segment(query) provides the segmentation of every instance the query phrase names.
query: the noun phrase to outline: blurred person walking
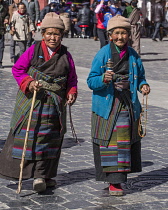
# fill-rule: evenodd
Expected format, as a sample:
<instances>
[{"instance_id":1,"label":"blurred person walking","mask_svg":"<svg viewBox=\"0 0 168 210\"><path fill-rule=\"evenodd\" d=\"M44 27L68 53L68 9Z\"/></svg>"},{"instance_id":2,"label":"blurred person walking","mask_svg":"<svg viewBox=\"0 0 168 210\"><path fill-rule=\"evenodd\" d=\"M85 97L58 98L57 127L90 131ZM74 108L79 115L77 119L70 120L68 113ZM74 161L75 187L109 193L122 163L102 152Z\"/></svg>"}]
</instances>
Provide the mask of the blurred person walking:
<instances>
[{"instance_id":1,"label":"blurred person walking","mask_svg":"<svg viewBox=\"0 0 168 210\"><path fill-rule=\"evenodd\" d=\"M95 10L98 4L98 1L96 0L94 0L91 6L91 9L93 13L93 35L94 41L98 41L97 24L98 22L96 15Z\"/></svg>"},{"instance_id":2,"label":"blurred person walking","mask_svg":"<svg viewBox=\"0 0 168 210\"><path fill-rule=\"evenodd\" d=\"M131 28L131 34L129 44L140 56L140 26L141 28L140 23L140 10L141 9L137 8L137 0L133 0L131 3L131 5L133 9L131 13L128 18L130 20Z\"/></svg>"},{"instance_id":3,"label":"blurred person walking","mask_svg":"<svg viewBox=\"0 0 168 210\"><path fill-rule=\"evenodd\" d=\"M15 61L15 52L16 42L17 41L13 40L13 33L14 33L11 29L10 31L11 36L10 43L10 58L12 63L16 62ZM11 27L11 20L14 13L15 12L16 12L18 8L18 4L22 1L20 0L13 0L13 2L9 7L9 15L10 15L9 19L10 29Z\"/></svg>"},{"instance_id":4,"label":"blurred person walking","mask_svg":"<svg viewBox=\"0 0 168 210\"><path fill-rule=\"evenodd\" d=\"M152 8L151 13L152 13L151 17L152 23L154 23L155 28L154 33L152 37L153 42L154 41L158 41L155 39L158 37L161 42L163 38L163 36L160 29L162 25L162 23L165 19L164 10L164 8L161 3L163 1L159 0L155 0L155 5L153 6L152 4Z\"/></svg>"},{"instance_id":5,"label":"blurred person walking","mask_svg":"<svg viewBox=\"0 0 168 210\"><path fill-rule=\"evenodd\" d=\"M36 25L40 19L40 9L38 0L23 0L21 1L25 4L27 12L29 15L33 24L34 24L34 27L36 27ZM27 43L28 48L30 45L31 47L31 43L32 44L34 40L32 36L32 32L30 32L29 39Z\"/></svg>"},{"instance_id":6,"label":"blurred person walking","mask_svg":"<svg viewBox=\"0 0 168 210\"><path fill-rule=\"evenodd\" d=\"M42 21L47 13L51 12L55 12L55 13L59 14L59 10L61 9L61 5L56 2L58 1L54 0L51 0L48 5L43 8L40 13L40 20Z\"/></svg>"},{"instance_id":7,"label":"blurred person walking","mask_svg":"<svg viewBox=\"0 0 168 210\"><path fill-rule=\"evenodd\" d=\"M131 5L132 0L124 0L124 2L126 6L124 11L123 14L124 17L127 18L129 17L133 10L133 9Z\"/></svg>"},{"instance_id":8,"label":"blurred person walking","mask_svg":"<svg viewBox=\"0 0 168 210\"><path fill-rule=\"evenodd\" d=\"M18 6L18 10L12 15L11 24L11 26L13 34L13 40L16 41L19 46L20 50L20 51L18 54L16 59L17 59L25 52L30 33L29 34L30 30L34 36L35 30L35 29L34 25L31 20L28 13L26 12L26 8L25 4L21 2L16 6Z\"/></svg>"},{"instance_id":9,"label":"blurred person walking","mask_svg":"<svg viewBox=\"0 0 168 210\"><path fill-rule=\"evenodd\" d=\"M106 31L107 24L109 19L112 18L112 13L111 15L110 9L107 5L107 4L108 3L103 0L101 0L100 3L101 4L98 4L95 10L96 15L97 19L97 31L98 37L100 41L100 48L101 48L107 44L108 44L108 39Z\"/></svg>"},{"instance_id":10,"label":"blurred person walking","mask_svg":"<svg viewBox=\"0 0 168 210\"><path fill-rule=\"evenodd\" d=\"M90 31L91 15L91 11L89 7L89 2L86 2L82 4L82 9L79 9L79 10L77 18L77 22L79 23L77 23L80 30L81 33L83 29L84 33L84 36L88 38L90 38L91 34ZM80 27L83 25L85 27Z\"/></svg>"},{"instance_id":11,"label":"blurred person walking","mask_svg":"<svg viewBox=\"0 0 168 210\"><path fill-rule=\"evenodd\" d=\"M78 26L77 25L78 10L79 9L77 9L75 4L71 4L71 9L69 13L70 14L71 26L71 38L74 38L74 34L75 35L78 37L80 33L80 30Z\"/></svg>"},{"instance_id":12,"label":"blurred person walking","mask_svg":"<svg viewBox=\"0 0 168 210\"><path fill-rule=\"evenodd\" d=\"M122 15L123 12L121 8L120 7L120 1L118 0L113 0L113 5L110 6L110 10L113 17L118 14L121 15Z\"/></svg>"},{"instance_id":13,"label":"blurred person walking","mask_svg":"<svg viewBox=\"0 0 168 210\"><path fill-rule=\"evenodd\" d=\"M2 64L4 50L5 46L4 41L5 43L5 37L4 37L6 29L6 24L8 24L9 20L8 6L4 0L0 0L0 69L3 69L4 68Z\"/></svg>"}]
</instances>

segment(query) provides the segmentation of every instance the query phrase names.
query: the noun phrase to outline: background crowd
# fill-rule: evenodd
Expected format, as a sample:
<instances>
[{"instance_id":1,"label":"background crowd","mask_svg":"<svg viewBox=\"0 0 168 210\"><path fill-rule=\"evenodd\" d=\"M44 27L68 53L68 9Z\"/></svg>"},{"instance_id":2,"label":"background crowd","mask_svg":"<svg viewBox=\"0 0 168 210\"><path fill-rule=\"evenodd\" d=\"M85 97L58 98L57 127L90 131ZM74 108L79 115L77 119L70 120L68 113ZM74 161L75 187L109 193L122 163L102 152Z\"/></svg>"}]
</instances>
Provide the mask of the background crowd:
<instances>
[{"instance_id":1,"label":"background crowd","mask_svg":"<svg viewBox=\"0 0 168 210\"><path fill-rule=\"evenodd\" d=\"M13 3L2 0L0 0L0 68L4 68L2 64L4 47L4 36L6 32L10 32L11 35L10 40L10 54L11 62L14 63L27 48L31 46L34 41L33 37L36 31L40 29L40 24L47 13L54 12L62 17L65 25L64 37L79 38L93 38L94 41L100 41L100 48L101 48L108 43L106 29L108 20L119 14L129 19L131 24L131 32L129 45L133 47L140 56L140 37L148 37L157 42L157 37L162 42L163 37L167 36L168 20L168 4L163 5L161 0L155 0L155 3L151 5L151 19L143 15L141 10L138 7L138 0L95 0L91 3L86 1L82 3L68 2L63 1L58 3L58 0L49 0L47 4L41 11L38 0L13 0ZM20 51L17 55L15 52L15 48L17 42Z\"/></svg>"}]
</instances>

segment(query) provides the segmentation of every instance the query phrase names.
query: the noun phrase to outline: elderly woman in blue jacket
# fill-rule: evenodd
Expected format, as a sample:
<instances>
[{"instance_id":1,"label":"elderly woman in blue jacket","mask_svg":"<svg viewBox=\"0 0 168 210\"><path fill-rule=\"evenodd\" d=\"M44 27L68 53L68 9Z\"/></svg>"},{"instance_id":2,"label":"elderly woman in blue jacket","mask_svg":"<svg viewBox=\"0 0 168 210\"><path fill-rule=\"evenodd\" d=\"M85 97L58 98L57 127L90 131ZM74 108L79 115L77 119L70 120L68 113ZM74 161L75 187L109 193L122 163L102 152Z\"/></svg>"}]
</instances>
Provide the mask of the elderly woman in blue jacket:
<instances>
[{"instance_id":1,"label":"elderly woman in blue jacket","mask_svg":"<svg viewBox=\"0 0 168 210\"><path fill-rule=\"evenodd\" d=\"M109 34L110 43L102 48L96 55L92 63L92 67L89 75L87 81L89 88L93 90L92 101L92 125L91 132L93 144L93 149L96 174L96 181L104 181L109 183L109 191L110 195L122 195L124 194L121 183L126 182L128 173L141 171L141 138L138 134L138 124L140 116L141 108L137 93L138 90L144 95L149 94L150 88L147 82L146 83L144 68L141 60L136 51L127 45L129 37L131 26L128 19L118 15L109 20L107 28L108 36Z\"/></svg>"}]
</instances>

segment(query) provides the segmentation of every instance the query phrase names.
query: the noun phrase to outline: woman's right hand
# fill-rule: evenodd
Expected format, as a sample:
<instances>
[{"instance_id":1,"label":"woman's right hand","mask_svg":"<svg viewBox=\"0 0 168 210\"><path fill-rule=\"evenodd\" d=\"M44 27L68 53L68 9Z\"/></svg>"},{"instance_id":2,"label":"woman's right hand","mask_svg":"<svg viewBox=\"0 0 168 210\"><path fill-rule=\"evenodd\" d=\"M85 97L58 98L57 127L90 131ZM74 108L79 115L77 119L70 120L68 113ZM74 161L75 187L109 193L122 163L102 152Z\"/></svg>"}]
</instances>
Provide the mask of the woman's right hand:
<instances>
[{"instance_id":1,"label":"woman's right hand","mask_svg":"<svg viewBox=\"0 0 168 210\"><path fill-rule=\"evenodd\" d=\"M106 81L108 83L112 81L113 75L116 74L112 71L107 70L104 74L104 81Z\"/></svg>"},{"instance_id":2,"label":"woman's right hand","mask_svg":"<svg viewBox=\"0 0 168 210\"><path fill-rule=\"evenodd\" d=\"M28 87L30 92L32 92L33 94L34 90L36 91L39 91L42 86L43 85L38 82L39 81L34 80L32 81L31 81Z\"/></svg>"}]
</instances>

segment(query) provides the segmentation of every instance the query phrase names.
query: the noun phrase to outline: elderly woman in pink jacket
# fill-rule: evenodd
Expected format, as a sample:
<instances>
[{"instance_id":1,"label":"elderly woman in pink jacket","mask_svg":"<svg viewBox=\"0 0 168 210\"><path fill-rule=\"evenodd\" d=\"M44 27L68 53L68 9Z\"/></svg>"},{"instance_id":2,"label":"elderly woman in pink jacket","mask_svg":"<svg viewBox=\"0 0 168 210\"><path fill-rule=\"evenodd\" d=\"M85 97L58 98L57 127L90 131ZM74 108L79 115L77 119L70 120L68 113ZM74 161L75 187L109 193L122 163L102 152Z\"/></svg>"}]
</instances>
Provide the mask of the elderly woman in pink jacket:
<instances>
[{"instance_id":1,"label":"elderly woman in pink jacket","mask_svg":"<svg viewBox=\"0 0 168 210\"><path fill-rule=\"evenodd\" d=\"M77 76L73 60L71 54L67 51L67 47L61 44L63 33L65 27L61 18L54 13L48 13L43 20L41 25L43 40L32 45L26 52L24 52L13 67L12 72L19 86L14 113L11 122L11 129L8 138L2 151L0 157L3 162L0 166L0 176L9 179L18 179L20 171L20 165L29 113L34 90L37 90L37 95L31 121L27 146L23 168L23 179L34 178L33 189L37 192L43 192L48 187L56 186L56 180L51 178L56 177L58 164L60 156L63 137L66 131L66 104L72 105L75 101L77 96ZM45 89L43 85L45 83L49 88Z\"/></svg>"}]
</instances>

